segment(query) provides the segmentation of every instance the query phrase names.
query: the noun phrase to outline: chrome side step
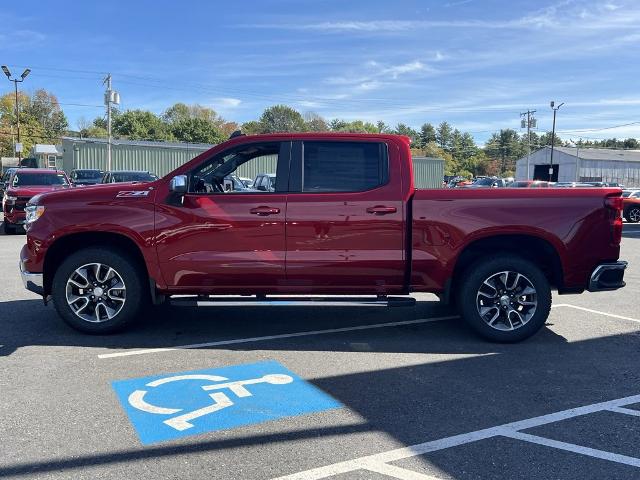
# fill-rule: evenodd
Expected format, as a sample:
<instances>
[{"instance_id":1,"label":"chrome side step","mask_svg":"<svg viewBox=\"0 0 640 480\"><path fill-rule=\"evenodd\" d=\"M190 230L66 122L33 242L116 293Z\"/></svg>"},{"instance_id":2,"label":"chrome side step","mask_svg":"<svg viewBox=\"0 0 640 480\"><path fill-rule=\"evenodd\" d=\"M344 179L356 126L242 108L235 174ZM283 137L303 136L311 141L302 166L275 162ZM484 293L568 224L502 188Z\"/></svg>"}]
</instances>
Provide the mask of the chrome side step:
<instances>
[{"instance_id":1,"label":"chrome side step","mask_svg":"<svg viewBox=\"0 0 640 480\"><path fill-rule=\"evenodd\" d=\"M264 296L254 297L204 296L196 297L173 297L169 299L169 303L174 306L200 307L229 306L304 306L361 307L413 307L416 302L415 298L409 297L279 297L268 297Z\"/></svg>"}]
</instances>

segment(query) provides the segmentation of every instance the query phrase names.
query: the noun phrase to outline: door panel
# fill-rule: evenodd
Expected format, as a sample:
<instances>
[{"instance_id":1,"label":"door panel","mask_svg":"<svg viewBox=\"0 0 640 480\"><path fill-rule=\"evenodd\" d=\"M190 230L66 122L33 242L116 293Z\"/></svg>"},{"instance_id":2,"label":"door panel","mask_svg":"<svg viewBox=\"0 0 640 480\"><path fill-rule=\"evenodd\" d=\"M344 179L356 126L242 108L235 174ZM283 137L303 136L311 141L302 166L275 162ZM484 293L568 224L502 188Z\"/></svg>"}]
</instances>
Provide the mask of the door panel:
<instances>
[{"instance_id":1,"label":"door panel","mask_svg":"<svg viewBox=\"0 0 640 480\"><path fill-rule=\"evenodd\" d=\"M286 194L239 194L197 195L189 194L184 197L184 204L178 207L163 204L157 212L157 250L164 278L168 285L179 287L205 287L209 289L238 286L250 286L265 287L282 284L285 278L285 228Z\"/></svg>"},{"instance_id":2,"label":"door panel","mask_svg":"<svg viewBox=\"0 0 640 480\"><path fill-rule=\"evenodd\" d=\"M405 266L404 251L405 229L397 148L388 145L388 182L384 185L365 192L289 193L287 204L287 283L294 287L306 287L311 291L330 293L397 293L402 290ZM294 148L291 171L303 174L305 168L300 165L302 148ZM304 184L293 179L292 184Z\"/></svg>"}]
</instances>

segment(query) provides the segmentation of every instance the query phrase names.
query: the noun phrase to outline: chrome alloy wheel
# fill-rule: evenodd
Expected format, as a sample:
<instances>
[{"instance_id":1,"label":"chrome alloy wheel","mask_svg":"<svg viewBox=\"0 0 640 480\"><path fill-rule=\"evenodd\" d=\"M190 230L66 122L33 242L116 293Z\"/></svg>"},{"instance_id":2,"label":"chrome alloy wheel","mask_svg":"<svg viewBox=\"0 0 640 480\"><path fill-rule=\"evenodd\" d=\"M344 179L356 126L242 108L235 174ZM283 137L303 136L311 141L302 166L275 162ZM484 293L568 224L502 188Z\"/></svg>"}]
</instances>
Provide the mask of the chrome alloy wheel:
<instances>
[{"instance_id":1,"label":"chrome alloy wheel","mask_svg":"<svg viewBox=\"0 0 640 480\"><path fill-rule=\"evenodd\" d=\"M509 271L503 271L494 274L484 280L477 292L476 301L477 310L481 318L492 328L503 331L512 331L524 326L534 315L538 304L536 290L531 281L525 276L517 272Z\"/></svg>"},{"instance_id":2,"label":"chrome alloy wheel","mask_svg":"<svg viewBox=\"0 0 640 480\"><path fill-rule=\"evenodd\" d=\"M629 219L630 221L635 223L640 222L640 208L636 207L634 207L629 210Z\"/></svg>"},{"instance_id":3,"label":"chrome alloy wheel","mask_svg":"<svg viewBox=\"0 0 640 480\"><path fill-rule=\"evenodd\" d=\"M126 300L126 291L125 284L120 274L110 266L99 263L90 263L81 266L72 272L66 283L66 299L67 303L76 316L85 321L95 323L105 322L116 316L122 309Z\"/></svg>"}]
</instances>

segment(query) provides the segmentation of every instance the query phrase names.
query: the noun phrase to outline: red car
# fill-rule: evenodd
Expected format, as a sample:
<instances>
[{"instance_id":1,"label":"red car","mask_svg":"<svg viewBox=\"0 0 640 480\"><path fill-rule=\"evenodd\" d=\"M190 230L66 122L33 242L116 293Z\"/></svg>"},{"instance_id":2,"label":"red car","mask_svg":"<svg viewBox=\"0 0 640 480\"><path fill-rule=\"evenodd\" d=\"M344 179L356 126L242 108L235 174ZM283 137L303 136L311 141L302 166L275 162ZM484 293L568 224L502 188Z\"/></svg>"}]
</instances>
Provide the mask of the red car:
<instances>
[{"instance_id":1,"label":"red car","mask_svg":"<svg viewBox=\"0 0 640 480\"><path fill-rule=\"evenodd\" d=\"M640 222L640 190L624 190L622 196L623 194L623 210L624 218L629 222L635 223Z\"/></svg>"},{"instance_id":2,"label":"red car","mask_svg":"<svg viewBox=\"0 0 640 480\"><path fill-rule=\"evenodd\" d=\"M21 251L20 267L26 288L52 300L60 316L72 327L87 333L106 333L121 329L139 317L146 303L183 302L191 294L190 305L220 305L213 295L254 295L260 305L272 294L343 295L349 302L399 304L387 295L407 295L413 292L434 292L445 302L454 304L471 327L488 339L509 343L529 337L543 326L550 312L552 288L562 294L623 288L626 263L618 261L622 229L620 189L415 189L409 138L392 135L325 133L236 136L191 160L165 177L151 183L104 185L38 195L27 207L27 243ZM275 173L274 191L224 189L224 178L235 173L242 176L245 166ZM378 299L352 299L352 295L374 295ZM399 303L410 304L414 299L406 298ZM298 296L286 304L302 300Z\"/></svg>"},{"instance_id":3,"label":"red car","mask_svg":"<svg viewBox=\"0 0 640 480\"><path fill-rule=\"evenodd\" d=\"M11 234L15 232L17 227L25 223L25 208L29 200L34 196L41 193L49 192L64 188L70 187L70 182L65 172L56 170L44 169L18 168L13 171L6 182L2 200L2 204L4 219L3 225L5 234Z\"/></svg>"}]
</instances>

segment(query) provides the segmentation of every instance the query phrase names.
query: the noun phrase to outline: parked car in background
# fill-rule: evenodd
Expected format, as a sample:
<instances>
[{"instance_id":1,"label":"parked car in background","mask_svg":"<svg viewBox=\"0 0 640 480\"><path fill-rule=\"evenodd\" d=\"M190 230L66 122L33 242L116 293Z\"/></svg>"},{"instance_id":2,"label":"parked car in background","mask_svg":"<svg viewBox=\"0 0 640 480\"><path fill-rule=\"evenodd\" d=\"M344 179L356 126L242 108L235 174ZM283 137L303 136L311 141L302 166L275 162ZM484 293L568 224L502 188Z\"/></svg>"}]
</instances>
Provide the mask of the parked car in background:
<instances>
[{"instance_id":1,"label":"parked car in background","mask_svg":"<svg viewBox=\"0 0 640 480\"><path fill-rule=\"evenodd\" d=\"M640 190L624 190L622 194L623 198L623 214L625 219L629 222L635 223L640 222Z\"/></svg>"},{"instance_id":2,"label":"parked car in background","mask_svg":"<svg viewBox=\"0 0 640 480\"><path fill-rule=\"evenodd\" d=\"M588 183L576 182L558 182L556 183L555 183L554 187L561 188L592 188L595 186L593 185Z\"/></svg>"},{"instance_id":3,"label":"parked car in background","mask_svg":"<svg viewBox=\"0 0 640 480\"><path fill-rule=\"evenodd\" d=\"M224 190L228 192L246 192L255 191L254 189L246 186L245 183L236 175L232 174L224 177Z\"/></svg>"},{"instance_id":4,"label":"parked car in background","mask_svg":"<svg viewBox=\"0 0 640 480\"><path fill-rule=\"evenodd\" d=\"M141 183L154 181L158 179L157 176L147 171L134 171L122 170L120 171L109 171L104 173L101 183L105 184L112 183L137 182Z\"/></svg>"},{"instance_id":5,"label":"parked car in background","mask_svg":"<svg viewBox=\"0 0 640 480\"><path fill-rule=\"evenodd\" d=\"M25 210L27 204L32 197L41 193L49 192L64 188L70 187L70 182L65 172L52 169L41 169L19 168L12 171L7 182L2 200L2 204L4 219L3 226L5 234L13 234L18 226L24 224L26 215Z\"/></svg>"},{"instance_id":6,"label":"parked car in background","mask_svg":"<svg viewBox=\"0 0 640 480\"><path fill-rule=\"evenodd\" d=\"M12 172L18 169L18 167L11 167L4 171L1 176L0 174L0 196L2 196L6 187L6 185L10 176Z\"/></svg>"},{"instance_id":7,"label":"parked car in background","mask_svg":"<svg viewBox=\"0 0 640 480\"><path fill-rule=\"evenodd\" d=\"M235 137L208 150L153 184L128 185L124 196L120 184L39 195L28 205L30 215L27 227L28 237L20 255L20 267L25 287L52 300L60 316L71 326L87 333L102 334L119 330L141 317L145 303L161 303L173 295L176 303L213 306L217 300L206 295L254 295L261 304L268 294L342 295L351 303L354 295L372 295L384 302L387 295L408 295L413 292L431 292L456 305L466 322L484 337L507 343L527 338L543 327L551 309L552 287L562 294L623 288L626 263L618 261L622 231L622 199L620 189L422 189L415 189L409 138L403 136L335 133L291 133ZM224 178L234 173L241 165L277 154L275 192L230 193L219 188ZM273 175L260 174L258 188L273 186ZM387 305L397 301L412 304L412 298L386 299ZM217 186L213 192L203 186Z\"/></svg>"},{"instance_id":8,"label":"parked car in background","mask_svg":"<svg viewBox=\"0 0 640 480\"><path fill-rule=\"evenodd\" d=\"M507 186L507 182L506 179L495 177L483 177L481 178L477 178L472 184L464 186L466 188L503 188Z\"/></svg>"},{"instance_id":9,"label":"parked car in background","mask_svg":"<svg viewBox=\"0 0 640 480\"><path fill-rule=\"evenodd\" d=\"M609 187L620 188L624 189L624 185L619 184L618 182L583 182L595 187Z\"/></svg>"},{"instance_id":10,"label":"parked car in background","mask_svg":"<svg viewBox=\"0 0 640 480\"><path fill-rule=\"evenodd\" d=\"M276 174L267 174L265 173L257 175L253 183L252 189L259 191L270 192L275 192L276 184Z\"/></svg>"},{"instance_id":11,"label":"parked car in background","mask_svg":"<svg viewBox=\"0 0 640 480\"><path fill-rule=\"evenodd\" d=\"M96 169L75 169L70 172L69 178L74 185L84 186L82 185L92 185L101 183L104 175L103 171Z\"/></svg>"},{"instance_id":12,"label":"parked car in background","mask_svg":"<svg viewBox=\"0 0 640 480\"><path fill-rule=\"evenodd\" d=\"M249 178L243 177L238 177L239 180L248 188L252 188L253 184L253 180Z\"/></svg>"},{"instance_id":13,"label":"parked car in background","mask_svg":"<svg viewBox=\"0 0 640 480\"><path fill-rule=\"evenodd\" d=\"M555 185L547 181L529 180L524 181L515 181L508 184L507 186L511 188L547 188Z\"/></svg>"}]
</instances>

